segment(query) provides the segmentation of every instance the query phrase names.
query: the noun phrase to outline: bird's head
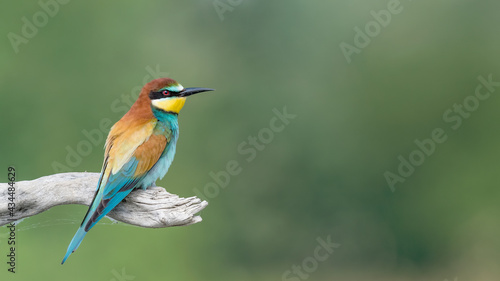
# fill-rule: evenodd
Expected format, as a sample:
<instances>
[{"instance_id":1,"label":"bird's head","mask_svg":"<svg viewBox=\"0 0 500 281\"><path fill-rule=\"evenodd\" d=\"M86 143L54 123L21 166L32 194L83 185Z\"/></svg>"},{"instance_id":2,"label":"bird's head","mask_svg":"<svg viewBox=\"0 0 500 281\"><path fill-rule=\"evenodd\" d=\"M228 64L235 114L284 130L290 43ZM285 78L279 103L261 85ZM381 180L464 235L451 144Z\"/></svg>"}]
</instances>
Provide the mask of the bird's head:
<instances>
[{"instance_id":1,"label":"bird's head","mask_svg":"<svg viewBox=\"0 0 500 281\"><path fill-rule=\"evenodd\" d=\"M212 91L214 89L204 88L185 88L180 84L174 80L169 78L160 78L154 80L150 82L146 85L149 90L148 96L151 101L151 106L166 112L171 113L178 114L184 105L186 98L191 95L203 92Z\"/></svg>"}]
</instances>

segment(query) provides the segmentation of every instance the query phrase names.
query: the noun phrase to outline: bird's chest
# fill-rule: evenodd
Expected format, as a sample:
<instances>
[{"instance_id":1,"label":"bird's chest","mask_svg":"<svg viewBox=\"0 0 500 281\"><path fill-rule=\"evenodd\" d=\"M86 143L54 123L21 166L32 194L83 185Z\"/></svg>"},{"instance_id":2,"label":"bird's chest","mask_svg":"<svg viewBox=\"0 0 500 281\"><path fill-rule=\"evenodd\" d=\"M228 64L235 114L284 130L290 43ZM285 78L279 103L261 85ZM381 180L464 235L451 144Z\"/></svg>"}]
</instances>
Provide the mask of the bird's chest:
<instances>
[{"instance_id":1,"label":"bird's chest","mask_svg":"<svg viewBox=\"0 0 500 281\"><path fill-rule=\"evenodd\" d=\"M173 161L175 153L178 134L174 134L171 138L162 154L153 168L150 172L150 180L154 182L158 179L162 179L167 172L170 166Z\"/></svg>"},{"instance_id":2,"label":"bird's chest","mask_svg":"<svg viewBox=\"0 0 500 281\"><path fill-rule=\"evenodd\" d=\"M167 172L170 166L173 161L175 153L177 140L178 140L179 130L176 116L166 116L162 119L158 118L158 122L154 130L153 134L164 135L168 140L167 144L163 152L157 162L149 172L145 178L143 187L147 187L152 185L158 179L162 179Z\"/></svg>"}]
</instances>

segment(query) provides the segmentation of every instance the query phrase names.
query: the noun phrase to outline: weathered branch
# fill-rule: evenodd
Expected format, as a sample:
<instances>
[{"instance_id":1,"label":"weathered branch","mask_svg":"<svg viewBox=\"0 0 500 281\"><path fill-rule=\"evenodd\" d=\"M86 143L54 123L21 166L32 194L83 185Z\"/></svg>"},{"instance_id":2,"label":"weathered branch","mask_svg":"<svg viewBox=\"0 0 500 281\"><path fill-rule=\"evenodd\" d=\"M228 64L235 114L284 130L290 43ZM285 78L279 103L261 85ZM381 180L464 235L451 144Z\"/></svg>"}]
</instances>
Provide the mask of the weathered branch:
<instances>
[{"instance_id":1,"label":"weathered branch","mask_svg":"<svg viewBox=\"0 0 500 281\"><path fill-rule=\"evenodd\" d=\"M0 226L7 224L11 221L20 219L38 214L58 205L75 204L90 205L94 195L99 177L98 173L66 173L50 175L33 180L16 182L14 199L15 207L14 215L12 218L8 209L9 198L8 191L8 184L0 182ZM196 197L182 198L176 195L168 193L163 187L153 187L146 190L141 189L132 191L117 207L108 214L109 217L122 222L142 227L155 228L190 225L202 221L201 217L195 215L209 204Z\"/></svg>"}]
</instances>

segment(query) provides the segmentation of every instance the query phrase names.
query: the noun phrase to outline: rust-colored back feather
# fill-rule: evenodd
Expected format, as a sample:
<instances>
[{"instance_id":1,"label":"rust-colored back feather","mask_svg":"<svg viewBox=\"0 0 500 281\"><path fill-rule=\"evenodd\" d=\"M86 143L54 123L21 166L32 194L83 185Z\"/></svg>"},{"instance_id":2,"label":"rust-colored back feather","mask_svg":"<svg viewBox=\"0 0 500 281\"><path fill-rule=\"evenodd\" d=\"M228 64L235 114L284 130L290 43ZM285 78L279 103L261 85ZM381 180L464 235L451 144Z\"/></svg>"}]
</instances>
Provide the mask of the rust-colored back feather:
<instances>
[{"instance_id":1,"label":"rust-colored back feather","mask_svg":"<svg viewBox=\"0 0 500 281\"><path fill-rule=\"evenodd\" d=\"M149 139L137 148L134 155L139 161L138 165L135 172L134 176L139 176L144 174L150 170L156 163L159 159L163 152L168 142L168 140L165 136L161 135L152 135Z\"/></svg>"}]
</instances>

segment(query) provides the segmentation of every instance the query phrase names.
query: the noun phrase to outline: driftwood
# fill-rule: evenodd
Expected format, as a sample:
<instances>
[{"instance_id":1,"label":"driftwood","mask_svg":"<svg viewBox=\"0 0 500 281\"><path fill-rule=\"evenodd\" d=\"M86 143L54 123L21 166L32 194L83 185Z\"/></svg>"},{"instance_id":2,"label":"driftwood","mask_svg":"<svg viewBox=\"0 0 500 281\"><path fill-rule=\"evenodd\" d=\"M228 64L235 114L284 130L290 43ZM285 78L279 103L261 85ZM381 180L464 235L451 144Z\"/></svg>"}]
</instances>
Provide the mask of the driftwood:
<instances>
[{"instance_id":1,"label":"driftwood","mask_svg":"<svg viewBox=\"0 0 500 281\"><path fill-rule=\"evenodd\" d=\"M38 214L58 205L77 204L89 206L93 198L99 177L98 173L63 173L42 177L34 180L15 182L15 209L12 217L8 208L9 199L7 183L0 183L0 226L10 223L10 222ZM174 194L169 193L160 187L152 187L145 190L139 189L133 191L115 208L106 216L125 223L142 227L155 228L190 225L202 221L201 217L196 215L209 204L196 197L182 198Z\"/></svg>"}]
</instances>

